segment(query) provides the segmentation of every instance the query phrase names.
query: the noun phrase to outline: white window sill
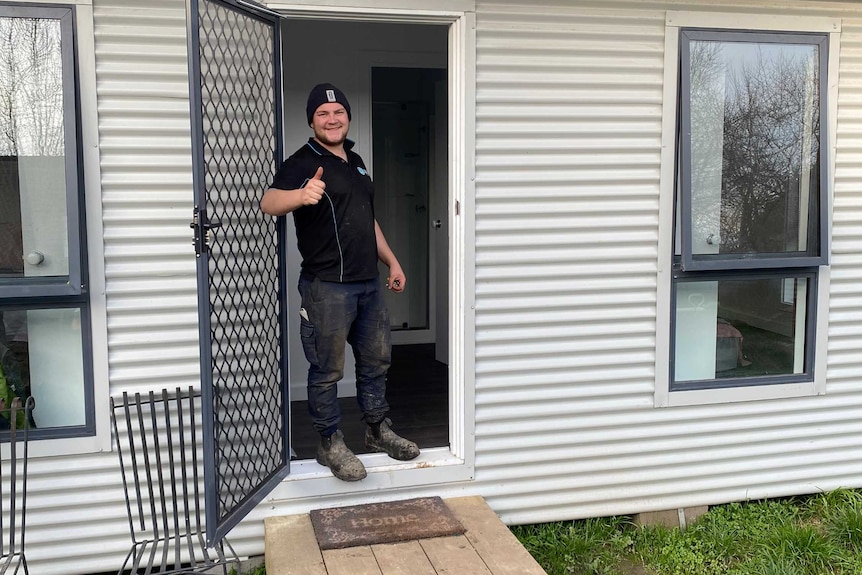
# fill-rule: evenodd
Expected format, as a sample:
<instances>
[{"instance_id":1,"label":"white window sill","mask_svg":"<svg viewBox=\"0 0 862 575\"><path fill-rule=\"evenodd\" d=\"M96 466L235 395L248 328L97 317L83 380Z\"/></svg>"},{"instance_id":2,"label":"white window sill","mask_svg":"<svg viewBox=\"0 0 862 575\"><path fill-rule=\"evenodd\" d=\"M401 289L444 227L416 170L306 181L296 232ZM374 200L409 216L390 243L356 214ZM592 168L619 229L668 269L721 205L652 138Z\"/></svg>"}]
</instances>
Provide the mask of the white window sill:
<instances>
[{"instance_id":1,"label":"white window sill","mask_svg":"<svg viewBox=\"0 0 862 575\"><path fill-rule=\"evenodd\" d=\"M30 459L42 457L68 456L73 455L106 452L112 451L110 440L110 434L106 432L109 428L109 421L100 422L98 429L104 429L106 433L94 436L37 440L30 439L28 443L28 455ZM8 444L3 444L0 456L4 459L8 459ZM19 439L23 439L23 436L19 435Z\"/></svg>"},{"instance_id":2,"label":"white window sill","mask_svg":"<svg viewBox=\"0 0 862 575\"><path fill-rule=\"evenodd\" d=\"M656 407L672 407L689 406L778 399L819 395L814 382L805 382L803 383L763 385L702 390L680 391L670 392L662 399L666 400L660 404L657 400Z\"/></svg>"}]
</instances>

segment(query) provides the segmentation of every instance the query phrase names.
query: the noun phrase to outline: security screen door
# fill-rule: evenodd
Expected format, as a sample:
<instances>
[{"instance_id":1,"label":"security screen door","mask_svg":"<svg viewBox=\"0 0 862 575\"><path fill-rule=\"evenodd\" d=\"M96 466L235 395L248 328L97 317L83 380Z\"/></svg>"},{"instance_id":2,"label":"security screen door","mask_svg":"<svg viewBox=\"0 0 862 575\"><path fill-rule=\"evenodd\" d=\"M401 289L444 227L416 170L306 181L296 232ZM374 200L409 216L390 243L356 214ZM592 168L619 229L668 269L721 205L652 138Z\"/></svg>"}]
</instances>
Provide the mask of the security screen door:
<instances>
[{"instance_id":1,"label":"security screen door","mask_svg":"<svg viewBox=\"0 0 862 575\"><path fill-rule=\"evenodd\" d=\"M282 325L285 306L283 239L283 218L275 219L260 213L258 201L282 157L279 70L279 17L242 0L187 0L195 204L193 227L196 246L200 327L207 545L217 544L289 471L289 404L284 380L288 371Z\"/></svg>"}]
</instances>

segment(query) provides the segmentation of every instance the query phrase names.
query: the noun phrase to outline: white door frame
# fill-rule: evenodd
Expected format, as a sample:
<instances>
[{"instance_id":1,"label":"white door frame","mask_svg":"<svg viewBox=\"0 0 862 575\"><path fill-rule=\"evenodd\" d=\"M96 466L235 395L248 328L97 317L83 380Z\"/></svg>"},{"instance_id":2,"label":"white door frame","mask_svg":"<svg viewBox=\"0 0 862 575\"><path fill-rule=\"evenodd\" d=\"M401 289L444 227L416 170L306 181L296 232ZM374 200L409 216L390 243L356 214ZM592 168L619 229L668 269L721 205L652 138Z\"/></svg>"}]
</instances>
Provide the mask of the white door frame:
<instances>
[{"instance_id":1,"label":"white door frame","mask_svg":"<svg viewBox=\"0 0 862 575\"><path fill-rule=\"evenodd\" d=\"M367 6L339 7L336 0L301 0L292 3L270 2L268 8L287 18L301 18L448 25L449 180L448 192L450 243L449 252L449 414L450 446L424 450L417 460L395 464L383 454L364 454L360 456L370 473L364 481L348 484L332 480L331 474L312 461L293 462L290 475L269 497L269 502L340 493L369 491L472 480L474 473L475 447L474 443L475 351L474 200L475 150L475 12L473 0L440 0L446 10L414 10L412 0L362 0Z\"/></svg>"}]
</instances>

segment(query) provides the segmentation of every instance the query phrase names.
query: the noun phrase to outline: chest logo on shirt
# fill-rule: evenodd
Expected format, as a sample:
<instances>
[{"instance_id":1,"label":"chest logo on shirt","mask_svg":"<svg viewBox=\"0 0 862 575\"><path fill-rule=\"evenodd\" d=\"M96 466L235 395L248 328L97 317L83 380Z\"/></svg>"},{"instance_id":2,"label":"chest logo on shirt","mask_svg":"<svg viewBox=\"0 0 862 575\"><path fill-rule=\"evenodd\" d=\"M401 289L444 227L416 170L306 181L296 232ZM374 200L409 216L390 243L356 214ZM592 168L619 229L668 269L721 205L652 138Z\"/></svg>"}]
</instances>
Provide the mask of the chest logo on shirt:
<instances>
[{"instance_id":1,"label":"chest logo on shirt","mask_svg":"<svg viewBox=\"0 0 862 575\"><path fill-rule=\"evenodd\" d=\"M358 172L362 175L365 176L369 173L367 171L365 168L361 167L357 167Z\"/></svg>"}]
</instances>

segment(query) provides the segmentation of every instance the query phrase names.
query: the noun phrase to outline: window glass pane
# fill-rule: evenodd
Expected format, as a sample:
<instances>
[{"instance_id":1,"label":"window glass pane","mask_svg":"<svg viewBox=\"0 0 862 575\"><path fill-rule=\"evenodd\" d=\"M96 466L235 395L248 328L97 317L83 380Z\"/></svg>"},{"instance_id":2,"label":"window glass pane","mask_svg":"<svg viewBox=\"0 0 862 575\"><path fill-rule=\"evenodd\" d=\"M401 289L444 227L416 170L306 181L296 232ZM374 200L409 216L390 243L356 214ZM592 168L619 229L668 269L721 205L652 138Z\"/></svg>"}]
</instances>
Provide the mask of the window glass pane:
<instances>
[{"instance_id":1,"label":"window glass pane","mask_svg":"<svg viewBox=\"0 0 862 575\"><path fill-rule=\"evenodd\" d=\"M15 396L23 398L32 395L36 402L33 414L33 422L37 428L76 426L85 425L85 405L83 356L81 326L81 312L79 308L58 309L0 310L0 397L10 399Z\"/></svg>"},{"instance_id":2,"label":"window glass pane","mask_svg":"<svg viewBox=\"0 0 862 575\"><path fill-rule=\"evenodd\" d=\"M819 45L690 40L691 213L692 254L782 254L817 251L816 234L809 234L809 222L817 221L816 200L819 188L819 134L820 130Z\"/></svg>"},{"instance_id":3,"label":"window glass pane","mask_svg":"<svg viewBox=\"0 0 862 575\"><path fill-rule=\"evenodd\" d=\"M65 276L69 274L66 196L63 74L60 20L0 17L0 277Z\"/></svg>"},{"instance_id":4,"label":"window glass pane","mask_svg":"<svg viewBox=\"0 0 862 575\"><path fill-rule=\"evenodd\" d=\"M678 382L731 378L799 374L805 372L807 278L777 277L765 279L727 280L684 282L676 283L676 313L674 367L674 380Z\"/></svg>"}]
</instances>

